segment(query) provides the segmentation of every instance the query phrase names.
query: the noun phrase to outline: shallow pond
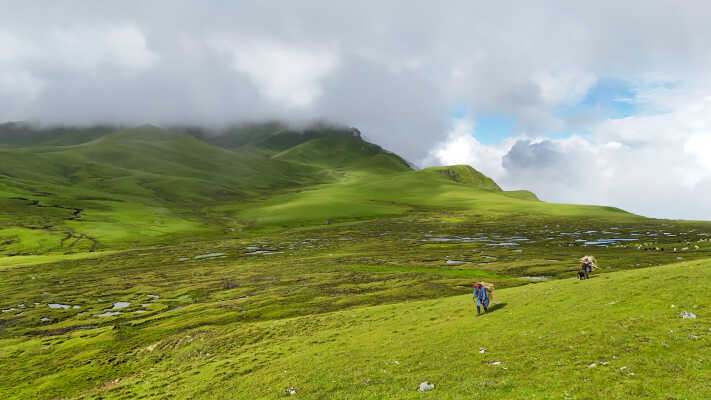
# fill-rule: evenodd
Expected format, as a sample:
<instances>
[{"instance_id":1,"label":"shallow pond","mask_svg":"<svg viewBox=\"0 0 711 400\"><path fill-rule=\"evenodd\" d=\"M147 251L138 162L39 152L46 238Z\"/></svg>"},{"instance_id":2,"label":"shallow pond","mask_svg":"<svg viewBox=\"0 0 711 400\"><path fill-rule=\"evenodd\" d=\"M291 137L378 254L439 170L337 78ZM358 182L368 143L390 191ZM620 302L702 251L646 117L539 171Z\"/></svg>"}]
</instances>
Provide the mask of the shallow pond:
<instances>
[{"instance_id":1,"label":"shallow pond","mask_svg":"<svg viewBox=\"0 0 711 400\"><path fill-rule=\"evenodd\" d=\"M209 258L220 257L224 255L224 253L219 253L219 252L217 253L211 253L200 255L194 256L194 259L200 259Z\"/></svg>"},{"instance_id":2,"label":"shallow pond","mask_svg":"<svg viewBox=\"0 0 711 400\"><path fill-rule=\"evenodd\" d=\"M129 306L131 304L128 302L117 302L115 303L114 303L112 308L110 309L112 310L121 309Z\"/></svg>"},{"instance_id":3,"label":"shallow pond","mask_svg":"<svg viewBox=\"0 0 711 400\"><path fill-rule=\"evenodd\" d=\"M122 313L120 312L105 312L103 313L95 315L98 317L107 317L119 315Z\"/></svg>"},{"instance_id":4,"label":"shallow pond","mask_svg":"<svg viewBox=\"0 0 711 400\"><path fill-rule=\"evenodd\" d=\"M628 242L637 241L640 239L632 238L602 238L597 240L589 241L585 241L584 244L586 245L590 245L603 246L611 244L616 244L622 242Z\"/></svg>"}]
</instances>

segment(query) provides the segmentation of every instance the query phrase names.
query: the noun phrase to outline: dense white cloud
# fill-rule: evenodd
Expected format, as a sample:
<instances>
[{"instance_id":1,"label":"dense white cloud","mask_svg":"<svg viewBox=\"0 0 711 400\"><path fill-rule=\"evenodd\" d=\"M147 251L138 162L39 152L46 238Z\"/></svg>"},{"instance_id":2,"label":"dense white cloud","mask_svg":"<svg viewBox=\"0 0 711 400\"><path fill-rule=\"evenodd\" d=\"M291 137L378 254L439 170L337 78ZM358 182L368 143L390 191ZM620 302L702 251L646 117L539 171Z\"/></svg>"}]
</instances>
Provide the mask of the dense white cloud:
<instances>
[{"instance_id":1,"label":"dense white cloud","mask_svg":"<svg viewBox=\"0 0 711 400\"><path fill-rule=\"evenodd\" d=\"M319 0L276 2L245 1L212 3L187 0L126 1L114 2L67 0L21 2L0 0L0 120L38 120L48 123L181 123L219 125L242 120L277 118L293 121L324 119L359 127L366 137L418 163L470 163L510 187L530 188L549 200L612 204L650 215L711 217L706 201L709 184L708 138L711 126L709 109L711 57L711 3L703 1L671 2L665 0L573 2L547 0L480 2L454 0L442 5L424 1L331 2ZM605 107L574 108L598 83L610 78L629 83L635 93L622 100L636 105L628 118L612 119ZM453 123L454 109L467 115L498 114L515 121L510 138L492 146L475 140L478 127L474 118L463 117ZM564 139L545 139L559 132L579 133ZM677 211L664 207L669 204L685 204Z\"/></svg>"},{"instance_id":2,"label":"dense white cloud","mask_svg":"<svg viewBox=\"0 0 711 400\"><path fill-rule=\"evenodd\" d=\"M546 201L612 205L648 216L675 218L698 218L711 219L711 184L711 103L706 96L698 97L698 88L691 90L681 88L662 96L645 92L649 109L658 109L663 105L667 112L606 120L595 126L588 135L575 135L562 139L530 138L526 137L510 138L495 146L482 145L472 138L468 131L454 128L448 141L432 152L427 164L448 163L453 160L462 160L495 178L505 189L526 188L533 190ZM669 102L670 97L678 99L676 105Z\"/></svg>"},{"instance_id":3,"label":"dense white cloud","mask_svg":"<svg viewBox=\"0 0 711 400\"><path fill-rule=\"evenodd\" d=\"M219 51L226 52L231 59L231 66L236 70L247 75L265 98L283 106L301 108L310 106L322 94L321 81L331 73L336 66L338 61L337 56L332 51L302 49L297 46L280 43L268 40L242 40L231 38L217 38L209 41L213 47Z\"/></svg>"}]
</instances>

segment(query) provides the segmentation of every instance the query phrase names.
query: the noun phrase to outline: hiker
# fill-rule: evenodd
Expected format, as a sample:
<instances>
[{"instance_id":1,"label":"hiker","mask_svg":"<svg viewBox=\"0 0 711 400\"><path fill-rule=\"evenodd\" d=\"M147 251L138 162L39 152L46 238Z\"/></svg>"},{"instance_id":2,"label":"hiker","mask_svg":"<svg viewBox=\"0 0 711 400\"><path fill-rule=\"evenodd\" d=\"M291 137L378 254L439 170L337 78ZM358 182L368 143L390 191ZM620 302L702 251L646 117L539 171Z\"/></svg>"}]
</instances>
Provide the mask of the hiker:
<instances>
[{"instance_id":1,"label":"hiker","mask_svg":"<svg viewBox=\"0 0 711 400\"><path fill-rule=\"evenodd\" d=\"M585 256L580 259L581 263L579 275L579 279L583 279L583 274L585 279L589 279L589 276L593 269L597 269L597 264L595 258L592 256Z\"/></svg>"},{"instance_id":2,"label":"hiker","mask_svg":"<svg viewBox=\"0 0 711 400\"><path fill-rule=\"evenodd\" d=\"M476 303L477 312L477 316L481 316L481 311L480 307L484 307L484 313L488 313L489 296L485 287L478 281L474 286L473 294L473 298Z\"/></svg>"}]
</instances>

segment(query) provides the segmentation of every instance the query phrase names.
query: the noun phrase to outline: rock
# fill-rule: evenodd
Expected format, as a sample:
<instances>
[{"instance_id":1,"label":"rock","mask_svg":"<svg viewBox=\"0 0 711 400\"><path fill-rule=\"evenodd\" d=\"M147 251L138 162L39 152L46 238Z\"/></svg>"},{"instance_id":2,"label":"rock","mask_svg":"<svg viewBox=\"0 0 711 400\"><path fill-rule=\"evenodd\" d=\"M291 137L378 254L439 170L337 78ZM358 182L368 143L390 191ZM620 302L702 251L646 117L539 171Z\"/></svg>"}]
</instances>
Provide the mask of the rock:
<instances>
[{"instance_id":1,"label":"rock","mask_svg":"<svg viewBox=\"0 0 711 400\"><path fill-rule=\"evenodd\" d=\"M493 365L499 365L503 363L501 361L497 361L495 362L491 362L488 364Z\"/></svg>"},{"instance_id":2,"label":"rock","mask_svg":"<svg viewBox=\"0 0 711 400\"><path fill-rule=\"evenodd\" d=\"M598 365L596 363L592 363L587 367L590 368L594 368Z\"/></svg>"},{"instance_id":3,"label":"rock","mask_svg":"<svg viewBox=\"0 0 711 400\"><path fill-rule=\"evenodd\" d=\"M479 351L480 354L484 354L486 350L484 348L480 348Z\"/></svg>"},{"instance_id":4,"label":"rock","mask_svg":"<svg viewBox=\"0 0 711 400\"><path fill-rule=\"evenodd\" d=\"M427 381L423 382L418 386L418 391L423 392L433 390L435 387L435 385L430 383Z\"/></svg>"},{"instance_id":5,"label":"rock","mask_svg":"<svg viewBox=\"0 0 711 400\"><path fill-rule=\"evenodd\" d=\"M296 393L296 392L295 388L291 387L286 389L285 388L285 393L289 395L295 395Z\"/></svg>"},{"instance_id":6,"label":"rock","mask_svg":"<svg viewBox=\"0 0 711 400\"><path fill-rule=\"evenodd\" d=\"M684 310L681 314L681 318L686 319L696 319L697 316L693 313L685 311Z\"/></svg>"}]
</instances>

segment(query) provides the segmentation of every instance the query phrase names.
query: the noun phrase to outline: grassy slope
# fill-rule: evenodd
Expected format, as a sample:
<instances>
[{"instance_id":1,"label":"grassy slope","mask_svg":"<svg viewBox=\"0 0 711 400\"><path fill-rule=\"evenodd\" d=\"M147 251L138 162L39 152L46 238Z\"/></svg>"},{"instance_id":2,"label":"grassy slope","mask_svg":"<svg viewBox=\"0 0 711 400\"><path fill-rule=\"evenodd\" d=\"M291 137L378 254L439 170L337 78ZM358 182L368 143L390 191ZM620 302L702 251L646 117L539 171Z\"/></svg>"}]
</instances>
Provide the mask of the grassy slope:
<instances>
[{"instance_id":1,"label":"grassy slope","mask_svg":"<svg viewBox=\"0 0 711 400\"><path fill-rule=\"evenodd\" d=\"M506 304L494 314L474 320L467 296L442 298L467 291L473 280L485 278L507 287L531 281L525 276L568 277L579 253L592 251L615 269L657 265L678 259L708 257L708 225L649 220L612 208L542 203L529 192L502 192L494 182L468 167L458 166L411 171L400 158L347 135L334 136L317 132L294 136L276 126L254 135L237 130L219 146L199 135L172 136L150 127L85 139L61 138L63 146L47 145L0 150L8 162L1 165L0 244L4 253L53 253L45 256L1 257L0 365L6 369L0 392L19 398L164 396L172 392L179 398L277 398L291 385L305 398L414 397L416 384L427 379L439 385L431 397L456 398L492 393L494 398L597 397L595 389L612 398L641 397L641 390L651 390L651 397L659 397L664 384L684 398L708 394L708 387L695 383L685 390L683 380L708 378L708 368L685 358L707 339L696 330L709 304L700 288L706 285L707 262L661 269L667 283L657 292L652 292L654 269L608 275L585 282L561 281L498 291L496 300ZM484 235L490 237L526 236L529 240L512 249L483 243L438 243L422 240L432 234L443 237ZM700 321L680 321L654 299L682 292L678 305L699 309ZM604 235L623 236L654 232L637 243L600 248L580 246L578 237L593 240ZM87 255L93 239L104 245L96 250L142 245L142 250ZM106 318L97 316L118 300L132 303L121 315ZM690 327L664 344L669 324ZM247 255L253 246L279 251L269 256ZM51 310L47 303L77 304L79 309ZM193 256L224 251L225 258L202 260ZM653 363L667 350L674 353L659 366ZM607 301L603 283L613 289L615 300ZM581 337L592 339L587 347L576 346ZM461 266L444 263L451 259L466 261ZM68 251L79 253L66 258L55 253ZM174 246L146 248L148 242ZM666 252L641 249L667 246ZM476 352L480 345L489 349L483 356ZM214 241L216 236L241 240ZM481 361L503 361L495 367ZM586 368L597 359L601 367ZM689 252L668 251L686 246ZM642 376L654 382L644 387ZM117 388L109 382L122 377Z\"/></svg>"},{"instance_id":2,"label":"grassy slope","mask_svg":"<svg viewBox=\"0 0 711 400\"><path fill-rule=\"evenodd\" d=\"M295 386L303 398L420 398L415 389L424 380L436 383L435 398L631 398L706 398L711 396L711 357L708 315L711 299L705 287L711 283L711 262L705 261L603 275L588 281L566 280L502 290L496 293L497 310L484 317L474 318L470 296L377 307L328 315L315 319L300 319L260 325L268 337L254 356L279 354L248 377L215 391L197 379L191 380L189 392L238 394L244 398L280 397L283 388ZM200 371L201 380L210 375L217 376L228 358L217 357L206 364L188 363ZM235 333L228 331L193 347L193 351L209 352ZM145 383L134 380L136 387L147 388L151 380L168 376L151 373ZM680 319L681 309L699 313L696 320ZM242 357L231 359L238 364L250 350L242 349Z\"/></svg>"},{"instance_id":3,"label":"grassy slope","mask_svg":"<svg viewBox=\"0 0 711 400\"><path fill-rule=\"evenodd\" d=\"M278 124L265 124L231 129L219 136L207 136L199 132L166 130L150 126L128 129L91 128L77 131L73 136L67 128L50 131L29 131L22 140L7 134L0 138L7 144L0 152L3 162L0 168L0 249L3 254L67 253L123 248L144 244L168 243L178 239L235 235L258 228L271 230L385 216L402 215L413 211L451 209L464 210L473 215L495 215L517 213L549 215L584 215L628 219L630 215L614 209L541 203L529 192L504 192L491 180L468 166L436 167L414 172L400 157L351 135L350 131L327 128L293 132ZM34 146L16 148L17 144L33 143L28 137L36 141ZM72 218L72 211L81 209L80 218Z\"/></svg>"},{"instance_id":4,"label":"grassy slope","mask_svg":"<svg viewBox=\"0 0 711 400\"><path fill-rule=\"evenodd\" d=\"M235 203L258 195L332 180L331 172L323 168L273 159L248 149L227 150L186 135L180 135L149 127L109 133L78 144L62 145L47 145L44 136L38 134L39 146L0 149L3 162L0 166L0 250L6 254L25 254L49 252L72 252L89 250L97 240L100 248L125 247L177 234L197 236L223 233L227 225L235 225L218 217L210 218L204 215L207 206L223 202ZM279 146L278 139L251 145L268 150L268 146ZM81 217L70 221L72 209L82 208ZM39 207L32 206L31 201L38 201ZM80 130L77 137L85 137ZM70 240L61 241L69 234Z\"/></svg>"},{"instance_id":5,"label":"grassy slope","mask_svg":"<svg viewBox=\"0 0 711 400\"><path fill-rule=\"evenodd\" d=\"M668 263L681 257L690 261L711 257L710 227L647 220L627 224L611 223L599 219L563 218L467 219L459 215L426 213L412 216L286 232L251 239L195 242L99 255L94 258L34 257L10 257L0 260L0 364L4 369L0 392L18 398L64 398L120 378L161 372L159 377L149 378L151 396L158 397L203 376L209 389L197 383L195 397L209 398L209 390L250 381L257 371L322 340L313 343L305 337L293 342L291 335L306 335L321 326L324 314L338 316L337 310L351 310L367 320L369 311L356 309L382 304L402 303L397 312L410 315L416 310L404 304L415 299L435 299L469 292L472 282L482 278L503 288L531 282L526 276L572 277L577 257L590 251L598 257L605 272ZM645 251L632 244L602 248L574 245L576 236L595 240L597 233L562 236L561 232L605 231L618 229L621 237L642 231L654 234L655 245L667 247L667 252ZM514 248L493 247L485 243L439 243L419 240L433 234L439 237L484 235L502 241L512 236L530 238ZM114 317L97 317L121 300L131 304ZM209 370L190 375L204 366L212 365L212 360L228 360L215 369L219 377L210 377ZM279 252L272 255L249 255L254 246ZM78 309L52 310L49 303L76 305ZM191 342L211 341L209 349L185 346ZM200 259L195 256L211 253L224 253L218 258ZM340 336L331 322L324 326L335 337ZM448 259L468 261L460 265L446 265ZM673 252L672 247L690 246L689 251ZM288 342L292 344L286 350L274 345ZM507 321L511 330L519 328L515 322ZM231 386L219 393L233 395ZM699 288L705 286L705 279L698 279ZM676 279L675 275L663 273L665 278ZM671 231L673 238L658 233ZM360 317L346 324L358 324Z\"/></svg>"},{"instance_id":6,"label":"grassy slope","mask_svg":"<svg viewBox=\"0 0 711 400\"><path fill-rule=\"evenodd\" d=\"M233 212L240 218L251 221L257 226L279 226L284 227L352 218L374 217L403 214L413 210L428 210L433 211L445 209L464 211L469 214L484 216L527 214L554 216L582 216L615 219L622 221L634 220L639 218L616 208L545 203L524 192L503 192L496 186L497 191L490 185L495 183L472 181L453 179L445 168L429 168L421 171L410 171L387 175L366 174L348 177L335 183L314 187L304 191L276 196L255 204L247 204L236 207L229 205L219 208L224 211ZM479 173L469 167L458 166L453 168L473 174ZM483 183L487 189L480 188Z\"/></svg>"},{"instance_id":7,"label":"grassy slope","mask_svg":"<svg viewBox=\"0 0 711 400\"><path fill-rule=\"evenodd\" d=\"M625 398L706 398L711 396L711 357L708 315L711 299L705 288L711 283L711 261L706 260L602 275L587 281L568 279L495 291L494 312L476 319L469 295L362 308L304 317L252 323L212 324L206 315L199 327L171 332L165 322L163 334L148 333L138 342L131 334L142 325L140 319L131 324L76 331L59 338L3 341L1 356L31 353L65 359L66 364L96 355L90 366L111 365L96 351L111 342L125 349L114 369L121 382L83 391L70 383L82 377L61 373L62 383L79 398L116 398L159 397L171 392L173 398L227 398L258 399L283 397L285 388L294 387L299 398L317 399L334 398L422 398L415 388L422 381L434 382L437 388L425 396L438 399L483 398L549 399ZM50 397L57 382L50 376L29 385L18 385L13 397ZM681 310L697 313L696 320L680 319ZM7 377L20 379L17 371ZM19 364L30 371L36 366ZM188 322L175 319L177 326Z\"/></svg>"}]
</instances>

